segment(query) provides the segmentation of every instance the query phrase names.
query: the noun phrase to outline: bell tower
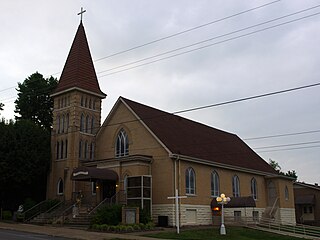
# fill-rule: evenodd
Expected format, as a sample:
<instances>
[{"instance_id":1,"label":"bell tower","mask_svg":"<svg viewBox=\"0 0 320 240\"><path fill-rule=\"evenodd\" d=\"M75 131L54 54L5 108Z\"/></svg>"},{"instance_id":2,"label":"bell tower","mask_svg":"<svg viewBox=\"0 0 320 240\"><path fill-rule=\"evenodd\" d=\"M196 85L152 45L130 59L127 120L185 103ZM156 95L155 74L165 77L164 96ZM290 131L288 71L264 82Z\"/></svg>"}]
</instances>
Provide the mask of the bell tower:
<instances>
[{"instance_id":1,"label":"bell tower","mask_svg":"<svg viewBox=\"0 0 320 240\"><path fill-rule=\"evenodd\" d=\"M71 179L71 174L74 168L81 166L82 161L86 161L93 160L95 148L95 135L100 127L101 123L101 101L107 96L100 89L93 63L82 20L81 19L57 87L51 96L54 100L53 119L53 129L51 135L51 168L48 176L47 199L71 200L74 194L77 190L75 184Z\"/></svg>"}]
</instances>

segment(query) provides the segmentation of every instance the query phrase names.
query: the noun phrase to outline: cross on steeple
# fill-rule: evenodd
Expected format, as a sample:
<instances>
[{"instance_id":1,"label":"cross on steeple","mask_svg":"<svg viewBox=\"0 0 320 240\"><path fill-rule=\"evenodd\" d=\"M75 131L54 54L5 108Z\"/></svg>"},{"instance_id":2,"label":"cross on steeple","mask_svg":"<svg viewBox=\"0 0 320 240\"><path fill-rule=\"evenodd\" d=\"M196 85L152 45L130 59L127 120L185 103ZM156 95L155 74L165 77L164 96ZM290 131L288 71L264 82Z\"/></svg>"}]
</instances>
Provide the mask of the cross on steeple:
<instances>
[{"instance_id":1,"label":"cross on steeple","mask_svg":"<svg viewBox=\"0 0 320 240\"><path fill-rule=\"evenodd\" d=\"M84 12L85 14L86 10L83 10L83 7L81 7L81 11L76 15L81 15L80 21L82 22L82 17L84 16L82 16Z\"/></svg>"}]
</instances>

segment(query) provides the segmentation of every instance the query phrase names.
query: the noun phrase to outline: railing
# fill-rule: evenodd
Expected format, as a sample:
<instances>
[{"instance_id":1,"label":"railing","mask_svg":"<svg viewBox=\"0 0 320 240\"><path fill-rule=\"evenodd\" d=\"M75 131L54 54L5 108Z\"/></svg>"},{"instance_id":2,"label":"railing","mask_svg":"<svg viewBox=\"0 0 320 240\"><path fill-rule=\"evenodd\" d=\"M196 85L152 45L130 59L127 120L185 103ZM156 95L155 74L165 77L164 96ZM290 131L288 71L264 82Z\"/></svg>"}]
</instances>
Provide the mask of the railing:
<instances>
[{"instance_id":1,"label":"railing","mask_svg":"<svg viewBox=\"0 0 320 240\"><path fill-rule=\"evenodd\" d=\"M126 195L125 191L118 191L118 192L114 194L111 198L106 198L102 201L95 207L89 212L89 215L91 215L93 214L99 209L103 206L106 205L110 205L117 204L117 203L125 205L127 204L126 199Z\"/></svg>"},{"instance_id":2,"label":"railing","mask_svg":"<svg viewBox=\"0 0 320 240\"><path fill-rule=\"evenodd\" d=\"M52 217L52 222L54 223L58 223L62 224L67 220L68 216L72 214L73 209L76 204L75 202L69 201L68 202L64 202L64 203L60 210L58 209L60 211L55 211Z\"/></svg>"},{"instance_id":3,"label":"railing","mask_svg":"<svg viewBox=\"0 0 320 240\"><path fill-rule=\"evenodd\" d=\"M270 212L269 216L270 218L274 218L275 217L273 213L273 212L276 208L275 214L278 208L277 204L279 199L279 198L278 196L275 200Z\"/></svg>"},{"instance_id":4,"label":"railing","mask_svg":"<svg viewBox=\"0 0 320 240\"><path fill-rule=\"evenodd\" d=\"M44 200L31 208L22 213L24 216L24 222L28 222L29 221L38 215L42 213L48 212L50 209L50 211L57 207L61 204L61 202L57 200Z\"/></svg>"},{"instance_id":5,"label":"railing","mask_svg":"<svg viewBox=\"0 0 320 240\"><path fill-rule=\"evenodd\" d=\"M316 237L316 239L320 239L320 227L306 225L300 224L294 224L287 222L282 222L272 219L261 219L257 226L264 228L267 228L271 230L274 230L285 233L289 233L298 234L306 236Z\"/></svg>"},{"instance_id":6,"label":"railing","mask_svg":"<svg viewBox=\"0 0 320 240\"><path fill-rule=\"evenodd\" d=\"M320 227L300 224L296 224L291 222L281 222L272 218L261 218L258 220L256 220L251 217L236 217L226 216L225 219L226 225L236 225L255 228L259 228L261 230L265 230L283 234L288 235L293 235L302 236L306 238L315 239L320 239Z\"/></svg>"}]
</instances>

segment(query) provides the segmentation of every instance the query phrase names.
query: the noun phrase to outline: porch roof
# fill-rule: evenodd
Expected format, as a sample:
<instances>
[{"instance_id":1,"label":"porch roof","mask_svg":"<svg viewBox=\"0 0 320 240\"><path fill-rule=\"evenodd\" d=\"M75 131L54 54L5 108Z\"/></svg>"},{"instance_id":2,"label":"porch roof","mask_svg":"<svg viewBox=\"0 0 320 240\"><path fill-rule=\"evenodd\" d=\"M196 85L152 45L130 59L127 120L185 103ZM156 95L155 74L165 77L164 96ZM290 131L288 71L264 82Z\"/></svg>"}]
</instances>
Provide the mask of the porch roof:
<instances>
[{"instance_id":1,"label":"porch roof","mask_svg":"<svg viewBox=\"0 0 320 240\"><path fill-rule=\"evenodd\" d=\"M104 180L112 180L116 181L118 178L118 174L112 170L108 169L99 168L93 167L87 167L81 166L74 169L71 176L71 180L80 181L86 181L99 180L97 179Z\"/></svg>"},{"instance_id":2,"label":"porch roof","mask_svg":"<svg viewBox=\"0 0 320 240\"><path fill-rule=\"evenodd\" d=\"M232 208L249 207L256 207L256 205L255 201L252 196L247 196L249 197L231 197L230 200L231 201L227 204L223 206L226 208ZM211 202L211 208L218 207L222 206L216 200L216 198L214 198Z\"/></svg>"},{"instance_id":3,"label":"porch roof","mask_svg":"<svg viewBox=\"0 0 320 240\"><path fill-rule=\"evenodd\" d=\"M295 200L295 204L298 205L314 205L315 203L315 196L313 195L302 195L300 196L296 196Z\"/></svg>"}]
</instances>

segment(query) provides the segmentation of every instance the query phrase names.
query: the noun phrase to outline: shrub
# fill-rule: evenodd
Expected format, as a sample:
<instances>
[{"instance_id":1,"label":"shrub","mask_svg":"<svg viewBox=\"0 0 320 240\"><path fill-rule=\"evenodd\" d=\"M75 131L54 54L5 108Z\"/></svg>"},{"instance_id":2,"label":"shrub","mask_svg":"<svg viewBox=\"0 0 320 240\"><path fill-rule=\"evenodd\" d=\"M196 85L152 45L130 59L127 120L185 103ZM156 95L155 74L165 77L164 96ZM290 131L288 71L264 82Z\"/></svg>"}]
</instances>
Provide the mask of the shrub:
<instances>
[{"instance_id":1,"label":"shrub","mask_svg":"<svg viewBox=\"0 0 320 240\"><path fill-rule=\"evenodd\" d=\"M12 215L11 211L4 211L3 210L2 215L3 220L12 220Z\"/></svg>"},{"instance_id":2,"label":"shrub","mask_svg":"<svg viewBox=\"0 0 320 240\"><path fill-rule=\"evenodd\" d=\"M120 205L113 205L111 206L105 206L99 209L98 210L96 214L94 216L92 220L91 224L99 224L118 225L120 222L121 224L122 210L122 206Z\"/></svg>"},{"instance_id":3,"label":"shrub","mask_svg":"<svg viewBox=\"0 0 320 240\"><path fill-rule=\"evenodd\" d=\"M145 224L149 223L150 221L151 223L151 217L149 211L146 209L140 209L139 216L139 222Z\"/></svg>"}]
</instances>

